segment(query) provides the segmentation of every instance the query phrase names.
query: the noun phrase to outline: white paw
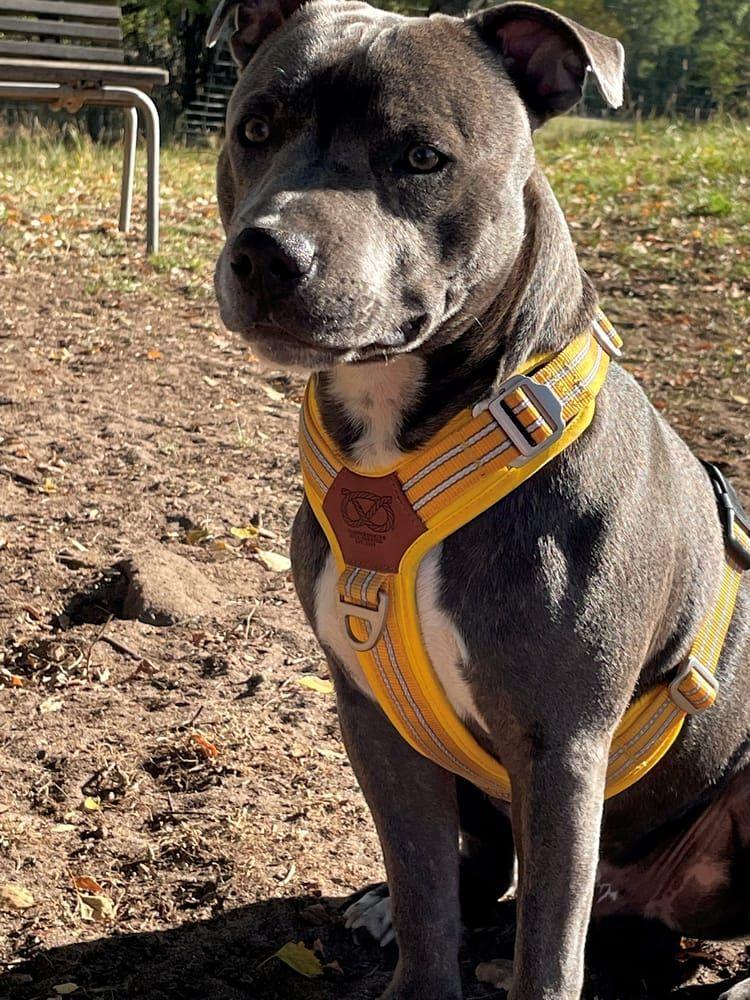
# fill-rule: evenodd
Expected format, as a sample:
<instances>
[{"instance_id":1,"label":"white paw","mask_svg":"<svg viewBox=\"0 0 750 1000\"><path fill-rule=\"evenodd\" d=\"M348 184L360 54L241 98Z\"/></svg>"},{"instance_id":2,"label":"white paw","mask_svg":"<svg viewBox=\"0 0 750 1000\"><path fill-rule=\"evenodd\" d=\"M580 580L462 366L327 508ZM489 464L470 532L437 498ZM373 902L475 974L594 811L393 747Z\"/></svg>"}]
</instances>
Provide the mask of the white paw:
<instances>
[{"instance_id":1,"label":"white paw","mask_svg":"<svg viewBox=\"0 0 750 1000\"><path fill-rule=\"evenodd\" d=\"M355 930L363 928L379 943L381 948L385 947L395 939L395 933L392 924L392 913L390 895L384 896L381 889L375 889L364 895L344 911L345 925L348 929Z\"/></svg>"},{"instance_id":2,"label":"white paw","mask_svg":"<svg viewBox=\"0 0 750 1000\"><path fill-rule=\"evenodd\" d=\"M748 1000L750 997L750 979L747 979L737 984L719 997L719 1000Z\"/></svg>"},{"instance_id":3,"label":"white paw","mask_svg":"<svg viewBox=\"0 0 750 1000\"><path fill-rule=\"evenodd\" d=\"M502 989L509 992L512 986L513 962L506 960L499 959L489 962L479 964L475 970L475 975L478 981L486 983L499 990Z\"/></svg>"}]
</instances>

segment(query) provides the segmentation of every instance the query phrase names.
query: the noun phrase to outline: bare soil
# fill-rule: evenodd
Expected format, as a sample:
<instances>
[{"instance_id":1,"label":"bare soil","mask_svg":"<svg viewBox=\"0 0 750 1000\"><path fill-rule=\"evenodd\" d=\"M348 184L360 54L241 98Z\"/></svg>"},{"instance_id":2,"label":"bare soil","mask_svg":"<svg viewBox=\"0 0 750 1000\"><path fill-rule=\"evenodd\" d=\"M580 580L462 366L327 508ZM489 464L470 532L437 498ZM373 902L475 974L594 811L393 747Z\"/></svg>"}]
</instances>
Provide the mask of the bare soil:
<instances>
[{"instance_id":1,"label":"bare soil","mask_svg":"<svg viewBox=\"0 0 750 1000\"><path fill-rule=\"evenodd\" d=\"M139 287L87 289L89 259L69 259L66 265L10 261L0 274L0 884L17 883L34 897L27 909L0 908L0 996L21 1000L65 995L64 984L76 984L75 996L121 1000L373 998L384 989L396 956L344 930L339 906L352 892L383 877L373 826L342 749L332 695L309 679L326 677L325 666L294 595L288 571L268 568L261 550L285 555L290 523L302 495L294 440L302 382L261 370L243 346L221 328L209 293L195 297L133 253L121 266L136 269ZM716 292L685 275L669 281L670 310L660 312L665 279L655 272L624 282L615 262L591 255L589 262L611 315L627 338L627 363L701 456L720 460L750 497L747 334ZM639 938L622 925L593 949L588 996L601 998L718 997L717 983L737 975L750 964L744 943L664 942L655 928ZM508 909L499 907L495 926L469 935L463 956L467 998L499 995L473 977L477 962L511 954L512 934ZM272 956L287 942L304 941L328 966L323 977L307 980Z\"/></svg>"}]
</instances>

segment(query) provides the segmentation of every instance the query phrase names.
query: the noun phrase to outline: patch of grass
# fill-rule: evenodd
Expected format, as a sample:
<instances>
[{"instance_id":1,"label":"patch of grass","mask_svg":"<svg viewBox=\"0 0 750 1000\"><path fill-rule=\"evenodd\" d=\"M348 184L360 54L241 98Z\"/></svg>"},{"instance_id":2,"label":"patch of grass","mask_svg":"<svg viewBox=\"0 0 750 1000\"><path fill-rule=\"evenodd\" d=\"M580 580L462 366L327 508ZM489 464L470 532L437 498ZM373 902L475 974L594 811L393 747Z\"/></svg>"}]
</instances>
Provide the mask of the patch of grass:
<instances>
[{"instance_id":1,"label":"patch of grass","mask_svg":"<svg viewBox=\"0 0 750 1000\"><path fill-rule=\"evenodd\" d=\"M563 117L540 130L537 137L538 155L569 219L576 241L584 254L613 257L628 274L643 275L653 266L668 281L696 269L727 288L732 307L749 317L750 247L750 125L729 120L700 126L659 122L637 124ZM139 148L133 233L126 237L116 231L122 151L119 147L100 147L73 131L62 141L43 135L0 139L0 225L4 239L0 253L12 263L23 258L56 259L62 266L85 267L91 295L102 289L135 295L146 277L154 291L177 288L187 299L212 297L212 268L222 241L214 188L216 150L167 147L162 155L162 250L146 263L143 253L145 178L143 150Z\"/></svg>"},{"instance_id":2,"label":"patch of grass","mask_svg":"<svg viewBox=\"0 0 750 1000\"><path fill-rule=\"evenodd\" d=\"M1 253L12 262L24 259L55 259L66 265L86 268L90 292L101 288L134 293L143 277L143 250L145 226L145 150L140 143L137 157L132 231L127 237L117 231L123 150L118 146L100 146L73 132L64 142L49 135L0 137L0 229L2 233ZM147 262L148 273L165 276L170 284L188 286L192 294L209 296L212 266L222 241L214 188L216 151L169 146L162 151L161 212L161 253ZM86 263L74 262L75 258L85 258Z\"/></svg>"},{"instance_id":3,"label":"patch of grass","mask_svg":"<svg viewBox=\"0 0 750 1000\"><path fill-rule=\"evenodd\" d=\"M578 124L578 120L565 118L538 132L538 156L569 220L576 242L582 250L615 258L629 272L638 274L651 268L666 280L705 276L705 283L726 291L726 299L742 317L750 317L750 124L728 120L700 126L659 122L620 124L609 121Z\"/></svg>"}]
</instances>

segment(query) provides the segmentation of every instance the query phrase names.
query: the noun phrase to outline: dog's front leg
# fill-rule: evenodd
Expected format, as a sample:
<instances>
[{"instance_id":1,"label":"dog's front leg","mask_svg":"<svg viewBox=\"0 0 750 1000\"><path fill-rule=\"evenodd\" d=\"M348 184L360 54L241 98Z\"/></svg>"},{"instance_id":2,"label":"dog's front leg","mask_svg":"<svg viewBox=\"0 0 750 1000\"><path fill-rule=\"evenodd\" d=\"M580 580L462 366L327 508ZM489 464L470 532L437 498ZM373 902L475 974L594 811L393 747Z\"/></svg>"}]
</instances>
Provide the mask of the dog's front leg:
<instances>
[{"instance_id":1,"label":"dog's front leg","mask_svg":"<svg viewBox=\"0 0 750 1000\"><path fill-rule=\"evenodd\" d=\"M460 935L458 819L455 778L414 751L401 737L379 708L352 686L333 662L339 715L343 738L354 770L374 818L383 851L393 910L393 923L400 954L394 978L382 1000L461 1000L458 954Z\"/></svg>"},{"instance_id":2,"label":"dog's front leg","mask_svg":"<svg viewBox=\"0 0 750 1000\"><path fill-rule=\"evenodd\" d=\"M513 775L513 825L519 860L518 921L511 1000L577 1000L581 992L584 967L584 949L596 878L608 742L579 739L560 743L547 738L550 733L537 734L532 753Z\"/></svg>"}]
</instances>

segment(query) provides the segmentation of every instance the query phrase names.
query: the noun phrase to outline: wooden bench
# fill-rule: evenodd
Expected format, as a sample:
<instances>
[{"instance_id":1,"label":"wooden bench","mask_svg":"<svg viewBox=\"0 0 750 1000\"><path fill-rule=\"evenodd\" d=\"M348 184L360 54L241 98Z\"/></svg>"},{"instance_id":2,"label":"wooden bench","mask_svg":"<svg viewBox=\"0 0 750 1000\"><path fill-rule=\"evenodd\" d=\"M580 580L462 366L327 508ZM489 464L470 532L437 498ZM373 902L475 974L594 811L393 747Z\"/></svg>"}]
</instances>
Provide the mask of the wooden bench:
<instances>
[{"instance_id":1,"label":"wooden bench","mask_svg":"<svg viewBox=\"0 0 750 1000\"><path fill-rule=\"evenodd\" d=\"M158 112L149 94L154 87L168 83L168 73L162 69L125 64L119 4L113 0L98 2L59 0L0 0L0 98L49 104L55 110L78 111L85 104L121 107L125 114L125 147L119 222L121 231L128 232L130 224L139 109L145 120L148 166L147 221L147 248L149 253L157 253L159 245L159 158L160 126Z\"/></svg>"}]
</instances>

